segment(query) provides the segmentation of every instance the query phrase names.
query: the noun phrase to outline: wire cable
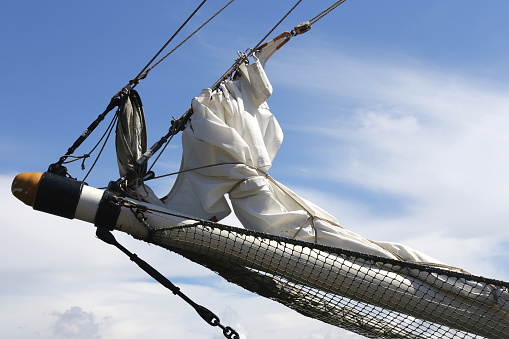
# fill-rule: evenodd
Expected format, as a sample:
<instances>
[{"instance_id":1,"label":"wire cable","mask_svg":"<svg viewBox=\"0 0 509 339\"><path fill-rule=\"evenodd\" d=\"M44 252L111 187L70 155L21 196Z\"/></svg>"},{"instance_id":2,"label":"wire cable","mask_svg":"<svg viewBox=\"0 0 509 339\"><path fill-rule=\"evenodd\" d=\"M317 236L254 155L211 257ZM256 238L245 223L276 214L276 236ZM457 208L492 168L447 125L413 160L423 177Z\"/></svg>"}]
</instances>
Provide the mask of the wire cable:
<instances>
[{"instance_id":1,"label":"wire cable","mask_svg":"<svg viewBox=\"0 0 509 339\"><path fill-rule=\"evenodd\" d=\"M267 38L288 16L301 2L303 0L299 0L280 20L260 41L251 51L248 55L249 57Z\"/></svg>"},{"instance_id":2,"label":"wire cable","mask_svg":"<svg viewBox=\"0 0 509 339\"><path fill-rule=\"evenodd\" d=\"M339 0L329 7L311 19L309 21L311 25L315 23L333 10L346 1L347 0Z\"/></svg>"},{"instance_id":3,"label":"wire cable","mask_svg":"<svg viewBox=\"0 0 509 339\"><path fill-rule=\"evenodd\" d=\"M152 63L162 52L168 45L185 26L198 11L204 4L207 0L203 0L202 2L185 21L170 38L164 45L154 56L147 64L132 81L135 85L140 79L145 78L141 76Z\"/></svg>"},{"instance_id":4,"label":"wire cable","mask_svg":"<svg viewBox=\"0 0 509 339\"><path fill-rule=\"evenodd\" d=\"M267 34L251 49L249 53L242 56L234 62L234 64L211 86L212 90L213 89L217 88L221 82L230 77L238 68L248 57L252 55L267 38L288 16L303 0L298 0L295 5L291 8Z\"/></svg>"},{"instance_id":5,"label":"wire cable","mask_svg":"<svg viewBox=\"0 0 509 339\"><path fill-rule=\"evenodd\" d=\"M85 181L95 166L101 155L106 145L113 130L115 123L118 119L118 115L116 114L113 118L105 133L101 139L94 148L94 150L104 137L106 134L106 138L95 160L85 176L81 181Z\"/></svg>"},{"instance_id":6,"label":"wire cable","mask_svg":"<svg viewBox=\"0 0 509 339\"><path fill-rule=\"evenodd\" d=\"M246 59L254 53L262 44L267 38L295 9L303 0L298 0L293 6L272 28L253 48L249 50L249 53L241 55L227 71L210 87L215 90L220 84L223 81L231 76ZM315 23L347 0L339 0L317 15L308 21L310 25ZM171 139L167 141L165 146L158 155L151 165L149 171L153 168L155 164L166 148ZM220 12L234 0L231 0L228 4L219 11L216 15ZM158 63L165 59L166 55L165 57L158 62ZM156 63L151 69L157 65ZM168 55L174 51L172 50ZM148 68L147 72L151 70ZM180 45L175 48L176 50ZM186 113L185 115L191 116ZM198 30L202 28L200 27ZM184 43L185 41L181 42Z\"/></svg>"},{"instance_id":7,"label":"wire cable","mask_svg":"<svg viewBox=\"0 0 509 339\"><path fill-rule=\"evenodd\" d=\"M149 69L148 67L167 46L172 39L189 20L191 17L188 18L188 19L167 43L163 47L145 67L136 78L130 81L126 87L132 85L133 89L139 82L139 81L147 77L148 73L158 65L176 50L186 42L206 25L218 15L231 4L235 0L231 0L200 26L169 52L165 55L152 66ZM204 0L192 15L197 11L206 0Z\"/></svg>"}]
</instances>

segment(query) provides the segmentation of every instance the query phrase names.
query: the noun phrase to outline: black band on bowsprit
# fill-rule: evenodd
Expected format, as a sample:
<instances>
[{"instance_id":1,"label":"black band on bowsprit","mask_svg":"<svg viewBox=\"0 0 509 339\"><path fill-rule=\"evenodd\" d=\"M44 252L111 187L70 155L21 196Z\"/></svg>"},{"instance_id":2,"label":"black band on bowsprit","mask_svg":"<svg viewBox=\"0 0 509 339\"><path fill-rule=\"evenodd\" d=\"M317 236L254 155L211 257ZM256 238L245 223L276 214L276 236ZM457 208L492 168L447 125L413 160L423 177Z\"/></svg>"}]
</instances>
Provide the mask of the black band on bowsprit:
<instances>
[{"instance_id":1,"label":"black band on bowsprit","mask_svg":"<svg viewBox=\"0 0 509 339\"><path fill-rule=\"evenodd\" d=\"M97 227L102 227L110 230L114 230L117 222L118 217L120 213L121 207L119 200L115 194L110 191L106 190L103 195L99 203L98 209L96 213L94 224Z\"/></svg>"},{"instance_id":2,"label":"black band on bowsprit","mask_svg":"<svg viewBox=\"0 0 509 339\"><path fill-rule=\"evenodd\" d=\"M33 207L33 209L71 219L74 218L77 206L79 202L84 183L83 182L47 172L45 172L41 177Z\"/></svg>"}]
</instances>

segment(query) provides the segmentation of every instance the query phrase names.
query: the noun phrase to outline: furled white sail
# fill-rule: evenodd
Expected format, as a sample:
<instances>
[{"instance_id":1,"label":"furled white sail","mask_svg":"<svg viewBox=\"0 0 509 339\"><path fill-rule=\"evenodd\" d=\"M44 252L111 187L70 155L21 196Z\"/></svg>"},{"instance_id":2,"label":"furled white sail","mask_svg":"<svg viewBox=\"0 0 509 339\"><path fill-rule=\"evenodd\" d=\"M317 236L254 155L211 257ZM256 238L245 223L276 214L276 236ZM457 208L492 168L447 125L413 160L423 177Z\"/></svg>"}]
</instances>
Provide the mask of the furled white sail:
<instances>
[{"instance_id":1,"label":"furled white sail","mask_svg":"<svg viewBox=\"0 0 509 339\"><path fill-rule=\"evenodd\" d=\"M455 269L423 253L398 243L372 241L340 226L336 218L314 204L300 197L282 184L270 177L267 173L283 140L283 133L274 115L270 112L266 101L272 93L272 88L263 66L274 49L267 49L267 53L254 54L254 63L241 66L234 80L223 81L217 90L205 89L192 102L193 115L182 136L183 152L181 170L186 171L177 182L187 180L207 216L214 215L219 220L231 211L224 196L228 194L236 215L245 228L261 232L382 257ZM468 295L482 296L489 305L500 297L509 301L507 292L495 291L484 284L463 281L460 288L457 281L451 282L436 275L433 279L441 280L441 288L461 294L462 290L468 288Z\"/></svg>"},{"instance_id":2,"label":"furled white sail","mask_svg":"<svg viewBox=\"0 0 509 339\"><path fill-rule=\"evenodd\" d=\"M180 172L172 189L167 196L159 200L149 188L142 183L135 188L137 197L151 203L191 217L219 221L231 212L225 196L228 195L236 215L246 229L302 241L384 258L449 269L453 273L461 270L451 267L423 253L401 244L386 242L375 242L343 228L333 216L314 204L302 198L267 174L283 140L283 133L275 117L270 111L266 101L272 95L272 88L264 69L265 62L287 39L281 38L272 41L260 51L252 55L254 60L250 65L242 64L233 79L222 81L217 89L204 89L199 96L192 100L193 113L182 135L183 154ZM469 310L474 307L502 318L503 327L509 316L509 294L506 289L473 280L415 269L404 270L381 266L388 271L382 275L379 266L365 265L361 259L352 263L367 270L383 287L388 276L395 281L400 281L401 291L397 288L393 293L404 296L409 286L421 292L422 307L443 308L440 314L446 314L451 306L458 302L458 308L474 317L483 317L482 313ZM405 306L389 305L391 301L381 300L373 304L384 307L390 306L403 313L414 314ZM374 298L379 292L373 290L373 282L366 281L365 288ZM436 317L428 312L423 318L440 322L441 316ZM163 242L174 248L176 239L170 237ZM316 288L329 291L331 286L310 285ZM341 276L349 274L338 267ZM463 326L469 322L468 317L462 320ZM197 241L194 237L185 249ZM227 236L223 245L230 244ZM402 282L406 282L408 286L403 288ZM122 226L122 230L133 233Z\"/></svg>"},{"instance_id":3,"label":"furled white sail","mask_svg":"<svg viewBox=\"0 0 509 339\"><path fill-rule=\"evenodd\" d=\"M272 93L272 88L259 58L255 54L253 64L241 66L234 81L223 81L218 90L204 89L199 97L193 99L192 108L194 112L182 138L183 149L182 170L187 171L184 175L191 185L204 210L209 213L222 216L231 212L224 196L228 194L236 215L245 228L263 232L389 258L420 262L439 262L433 258L403 245L391 243L376 243L341 227L333 216L314 204L300 197L282 184L269 177L266 171L270 168L283 139L283 133L274 115L270 112L266 101Z\"/></svg>"}]
</instances>

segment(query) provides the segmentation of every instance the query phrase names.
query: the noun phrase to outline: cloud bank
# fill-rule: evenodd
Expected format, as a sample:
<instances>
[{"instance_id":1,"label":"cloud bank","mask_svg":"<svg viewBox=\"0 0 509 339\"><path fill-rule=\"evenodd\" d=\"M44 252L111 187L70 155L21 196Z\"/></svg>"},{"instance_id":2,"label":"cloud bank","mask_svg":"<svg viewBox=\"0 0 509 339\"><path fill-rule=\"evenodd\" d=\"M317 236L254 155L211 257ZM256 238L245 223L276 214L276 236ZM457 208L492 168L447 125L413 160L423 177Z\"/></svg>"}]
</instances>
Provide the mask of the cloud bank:
<instances>
[{"instance_id":1,"label":"cloud bank","mask_svg":"<svg viewBox=\"0 0 509 339\"><path fill-rule=\"evenodd\" d=\"M503 249L509 241L507 200L509 161L509 136L504 129L509 123L509 87L483 79L467 73L461 75L402 56L390 55L390 62L381 53L378 58L352 56L352 53L329 49L309 48L312 52L300 51L302 57L275 66L273 70L280 82L298 94L293 97L307 96L319 100L307 103L299 102L302 111L313 117L303 124L289 123L287 135L297 134L306 141L295 158L303 159L301 166L315 174L315 181L321 181L325 192L309 192L311 187L300 187L306 196L316 196L344 225L361 234L378 240L401 241L482 274L495 275L501 279L507 276L502 259L508 255ZM353 191L354 199L348 199Z\"/></svg>"}]
</instances>

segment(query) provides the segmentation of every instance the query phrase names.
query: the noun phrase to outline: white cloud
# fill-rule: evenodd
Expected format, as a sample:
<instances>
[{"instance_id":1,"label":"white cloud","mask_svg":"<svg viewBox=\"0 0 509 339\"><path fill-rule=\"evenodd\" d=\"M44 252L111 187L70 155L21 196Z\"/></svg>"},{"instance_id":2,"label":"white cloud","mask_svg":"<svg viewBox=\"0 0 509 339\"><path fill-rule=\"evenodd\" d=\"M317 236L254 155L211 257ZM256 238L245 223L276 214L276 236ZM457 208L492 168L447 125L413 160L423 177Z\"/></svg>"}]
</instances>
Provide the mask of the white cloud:
<instances>
[{"instance_id":1,"label":"white cloud","mask_svg":"<svg viewBox=\"0 0 509 339\"><path fill-rule=\"evenodd\" d=\"M299 110L309 113L308 119L291 125L286 134L296 133L308 143L298 152L294 152L295 158L307 160L304 166L316 175L316 181L328 182L327 197L322 193L302 188L303 195L313 201L317 199L348 228L368 237L380 240L404 242L445 261L485 274L496 273L499 279L506 261L493 261L493 253L499 253L509 240L509 232L506 227L509 216L506 197L509 189L509 155L506 151L509 145L509 135L505 130L509 123L509 87L483 79L472 78L467 70L463 76L436 65L427 65L404 56L391 55L389 60L381 53L372 52L367 56L352 56L351 50L347 53L316 48L299 52L300 58L287 59L272 70L279 82L308 98L310 102ZM379 202L384 196L400 205L398 212L386 215L370 208L369 195L376 195ZM340 191L345 185L358 191L362 196L351 201Z\"/></svg>"},{"instance_id":2,"label":"white cloud","mask_svg":"<svg viewBox=\"0 0 509 339\"><path fill-rule=\"evenodd\" d=\"M79 307L72 307L63 313L55 312L53 313L57 318L56 322L52 326L53 333L56 337L69 338L98 339L102 336L99 335L99 325L91 312L85 312Z\"/></svg>"},{"instance_id":3,"label":"white cloud","mask_svg":"<svg viewBox=\"0 0 509 339\"><path fill-rule=\"evenodd\" d=\"M76 220L72 221L31 210L8 193L13 175L0 175L0 191L7 193L0 196L0 200L5 212L0 215L0 223L3 228L3 235L0 239L0 254L5 259L0 266L0 298L0 316L3 320L2 335L14 339L43 338L53 338L64 335L71 338L73 334L101 338L107 337L133 339L142 337L159 338L208 338L222 337L220 328L209 325L186 303L152 280L117 249L96 239L93 226ZM156 246L150 246L115 231L116 239L148 262L180 287L183 292L196 302L206 307L219 316L223 325L230 326L239 332L242 338L279 338L285 336L300 338L316 338L320 334L324 338L336 338L331 334L343 331L335 327L304 317L289 309L272 301L251 294L240 288L226 282L204 268ZM182 278L187 282L199 277L196 284L175 282Z\"/></svg>"}]
</instances>

